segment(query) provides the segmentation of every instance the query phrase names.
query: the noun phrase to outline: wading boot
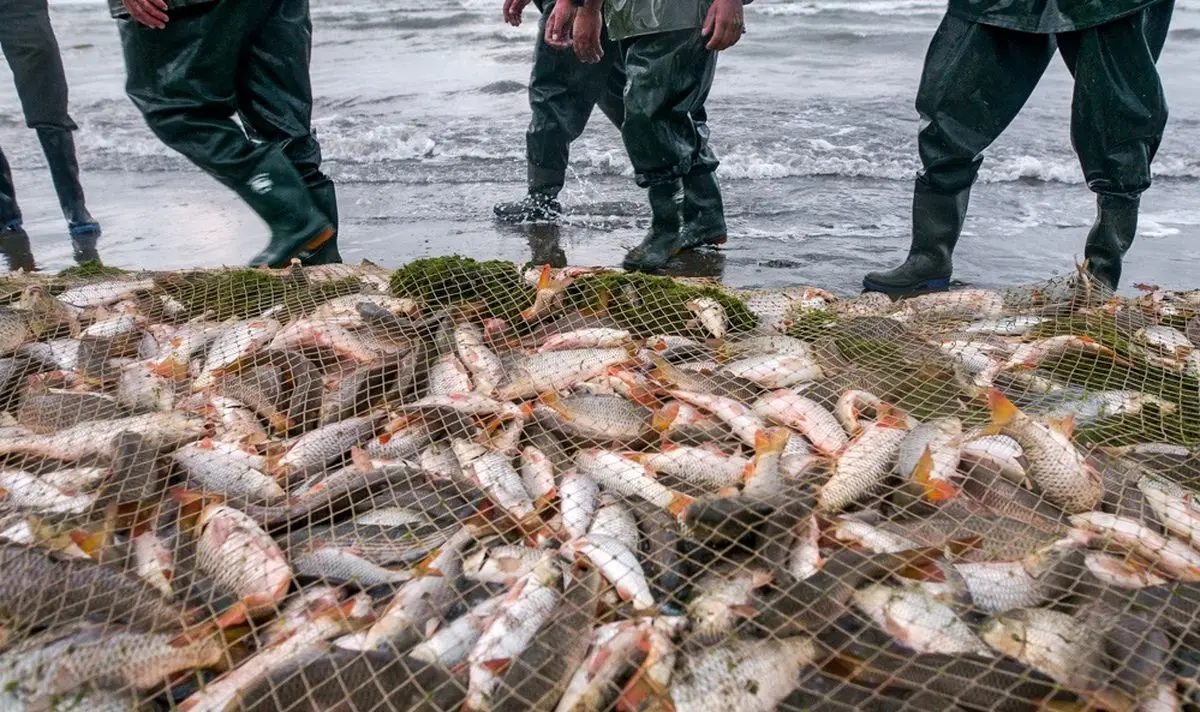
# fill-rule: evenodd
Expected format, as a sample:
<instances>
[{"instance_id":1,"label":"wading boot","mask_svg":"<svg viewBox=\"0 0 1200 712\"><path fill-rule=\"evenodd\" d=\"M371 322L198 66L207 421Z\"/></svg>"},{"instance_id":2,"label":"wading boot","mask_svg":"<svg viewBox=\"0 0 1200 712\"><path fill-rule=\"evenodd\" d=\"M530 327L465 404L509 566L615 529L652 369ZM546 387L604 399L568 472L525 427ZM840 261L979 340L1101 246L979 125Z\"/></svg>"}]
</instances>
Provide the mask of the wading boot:
<instances>
[{"instance_id":1,"label":"wading boot","mask_svg":"<svg viewBox=\"0 0 1200 712\"><path fill-rule=\"evenodd\" d=\"M562 211L557 196L565 183L565 173L541 168L529 164L528 169L528 179L529 191L526 197L518 201L502 202L495 205L493 209L495 216L502 221L515 223L530 222L552 222L560 219Z\"/></svg>"},{"instance_id":2,"label":"wading boot","mask_svg":"<svg viewBox=\"0 0 1200 712\"><path fill-rule=\"evenodd\" d=\"M952 253L962 229L968 207L970 188L950 194L933 191L918 180L914 189L913 210L913 236L908 257L902 265L891 270L866 274L863 283L864 291L881 292L893 297L910 296L923 293L948 290L952 270Z\"/></svg>"},{"instance_id":3,"label":"wading boot","mask_svg":"<svg viewBox=\"0 0 1200 712\"><path fill-rule=\"evenodd\" d=\"M720 190L714 173L706 172L687 176L682 179L682 192L681 213L683 220L680 242L681 249L691 249L707 246L716 246L726 243L727 233Z\"/></svg>"},{"instance_id":4,"label":"wading boot","mask_svg":"<svg viewBox=\"0 0 1200 712\"><path fill-rule=\"evenodd\" d=\"M1112 195L1097 195L1097 218L1088 235L1084 253L1086 268L1095 280L1109 289L1116 290L1121 277L1123 257L1136 236L1140 198Z\"/></svg>"},{"instance_id":5,"label":"wading boot","mask_svg":"<svg viewBox=\"0 0 1200 712\"><path fill-rule=\"evenodd\" d=\"M23 223L21 212L16 200L14 185L9 164L4 154L0 150L0 230L9 229L20 229Z\"/></svg>"},{"instance_id":6,"label":"wading boot","mask_svg":"<svg viewBox=\"0 0 1200 712\"><path fill-rule=\"evenodd\" d=\"M280 151L272 151L267 153L247 181L234 186L235 190L250 207L266 222L272 233L267 247L250 261L250 267L287 267L292 260L304 253L315 253L334 236L335 231L329 219L314 206L312 198L296 170Z\"/></svg>"},{"instance_id":7,"label":"wading boot","mask_svg":"<svg viewBox=\"0 0 1200 712\"><path fill-rule=\"evenodd\" d=\"M62 129L38 128L37 134L48 163L53 183L67 224L76 262L80 263L98 260L97 242L101 234L101 227L88 211L83 190L79 178L79 171L72 132Z\"/></svg>"},{"instance_id":8,"label":"wading boot","mask_svg":"<svg viewBox=\"0 0 1200 712\"><path fill-rule=\"evenodd\" d=\"M326 179L326 181L308 189L312 201L317 210L329 220L333 228L333 236L314 252L305 252L300 255L301 265L308 266L325 264L342 263L342 258L338 249L337 240L339 222L338 217L338 209L335 185L331 179Z\"/></svg>"},{"instance_id":9,"label":"wading boot","mask_svg":"<svg viewBox=\"0 0 1200 712\"><path fill-rule=\"evenodd\" d=\"M20 269L30 272L35 271L35 264L28 235L20 226L0 229L0 250L10 271L16 271Z\"/></svg>"},{"instance_id":10,"label":"wading boot","mask_svg":"<svg viewBox=\"0 0 1200 712\"><path fill-rule=\"evenodd\" d=\"M648 190L652 216L650 228L642 243L628 252L623 262L623 268L629 271L652 272L664 270L672 257L680 251L680 214L676 196L680 189L679 180L668 183L653 185Z\"/></svg>"}]
</instances>

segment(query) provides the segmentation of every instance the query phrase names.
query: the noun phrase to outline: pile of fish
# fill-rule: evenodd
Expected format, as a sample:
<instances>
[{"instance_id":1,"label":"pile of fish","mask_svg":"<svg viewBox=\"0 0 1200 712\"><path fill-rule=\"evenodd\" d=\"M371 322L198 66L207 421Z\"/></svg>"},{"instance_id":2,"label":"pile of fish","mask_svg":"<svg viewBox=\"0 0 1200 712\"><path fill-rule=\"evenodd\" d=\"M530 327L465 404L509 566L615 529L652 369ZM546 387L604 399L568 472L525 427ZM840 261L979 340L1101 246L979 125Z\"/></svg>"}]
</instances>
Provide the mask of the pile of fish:
<instances>
[{"instance_id":1,"label":"pile of fish","mask_svg":"<svg viewBox=\"0 0 1200 712\"><path fill-rule=\"evenodd\" d=\"M0 316L0 710L652 710L895 709L1168 711L1200 708L1200 511L1196 454L1185 441L1082 447L1075 428L1144 413L1197 415L1200 392L1178 399L1139 390L1096 391L1040 366L1067 353L1158 370L1194 387L1200 372L1200 321L1172 328L1200 310L1197 296L1157 294L1014 313L1001 295L974 289L893 303L871 295L841 301L817 289L758 295L745 302L762 320L756 331L734 333L720 300L699 296L686 303L692 319L654 334L632 333L604 310L568 310L560 295L585 269L527 273L537 295L517 324L487 316L487 304L430 305L384 292L377 277L356 294L221 322L193 315L153 280L116 279L59 292L34 284ZM941 413L901 405L910 394L882 388L836 345L847 332L894 343L949 365L958 394ZM1117 322L1130 347L1118 349L1083 334L1034 335L1047 322L1087 317ZM787 333L815 310L829 312L828 334L801 339Z\"/></svg>"}]
</instances>

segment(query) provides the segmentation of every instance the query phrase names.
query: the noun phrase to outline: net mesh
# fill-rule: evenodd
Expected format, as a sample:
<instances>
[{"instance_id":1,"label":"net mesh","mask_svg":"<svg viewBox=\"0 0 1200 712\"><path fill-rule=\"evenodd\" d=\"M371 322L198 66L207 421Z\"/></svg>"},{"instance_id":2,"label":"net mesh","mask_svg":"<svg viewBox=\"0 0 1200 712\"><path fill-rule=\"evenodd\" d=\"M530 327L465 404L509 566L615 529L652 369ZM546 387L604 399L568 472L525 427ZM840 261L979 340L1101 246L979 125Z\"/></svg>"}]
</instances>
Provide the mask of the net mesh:
<instances>
[{"instance_id":1,"label":"net mesh","mask_svg":"<svg viewBox=\"0 0 1200 712\"><path fill-rule=\"evenodd\" d=\"M895 302L875 294L842 300L816 288L737 292L710 282L452 258L419 260L393 272L373 265L138 274L102 269L0 279L0 631L0 709L405 710L1200 709L1200 505L1200 295L1144 288L1137 298L1116 298L1078 276L1004 293L967 289Z\"/></svg>"}]
</instances>

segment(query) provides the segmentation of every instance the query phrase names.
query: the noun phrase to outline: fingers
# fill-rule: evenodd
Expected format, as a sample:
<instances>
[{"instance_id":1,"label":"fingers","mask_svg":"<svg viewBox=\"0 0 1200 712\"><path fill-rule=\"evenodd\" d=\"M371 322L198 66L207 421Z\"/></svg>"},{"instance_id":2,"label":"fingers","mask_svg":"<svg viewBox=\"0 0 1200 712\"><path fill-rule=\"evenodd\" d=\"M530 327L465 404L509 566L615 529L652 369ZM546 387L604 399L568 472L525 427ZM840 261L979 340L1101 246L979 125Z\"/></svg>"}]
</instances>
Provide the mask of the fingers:
<instances>
[{"instance_id":1,"label":"fingers","mask_svg":"<svg viewBox=\"0 0 1200 712\"><path fill-rule=\"evenodd\" d=\"M706 15L702 28L702 36L708 37L713 30L716 22L715 14L718 7L717 5L712 5Z\"/></svg>"},{"instance_id":2,"label":"fingers","mask_svg":"<svg viewBox=\"0 0 1200 712\"><path fill-rule=\"evenodd\" d=\"M705 47L711 51L720 51L728 48L732 46L740 39L742 32L742 25L741 21L736 19L717 22L711 38Z\"/></svg>"},{"instance_id":3,"label":"fingers","mask_svg":"<svg viewBox=\"0 0 1200 712\"><path fill-rule=\"evenodd\" d=\"M165 0L126 0L125 5L131 16L135 21L154 29L163 29L168 21L167 8Z\"/></svg>"},{"instance_id":4,"label":"fingers","mask_svg":"<svg viewBox=\"0 0 1200 712\"><path fill-rule=\"evenodd\" d=\"M567 49L570 45L570 35L566 18L561 17L557 14L552 14L546 24L544 39L548 45L557 49Z\"/></svg>"},{"instance_id":5,"label":"fingers","mask_svg":"<svg viewBox=\"0 0 1200 712\"><path fill-rule=\"evenodd\" d=\"M518 0L505 0L503 7L503 15L505 22L515 27L520 25L522 17L523 3Z\"/></svg>"}]
</instances>

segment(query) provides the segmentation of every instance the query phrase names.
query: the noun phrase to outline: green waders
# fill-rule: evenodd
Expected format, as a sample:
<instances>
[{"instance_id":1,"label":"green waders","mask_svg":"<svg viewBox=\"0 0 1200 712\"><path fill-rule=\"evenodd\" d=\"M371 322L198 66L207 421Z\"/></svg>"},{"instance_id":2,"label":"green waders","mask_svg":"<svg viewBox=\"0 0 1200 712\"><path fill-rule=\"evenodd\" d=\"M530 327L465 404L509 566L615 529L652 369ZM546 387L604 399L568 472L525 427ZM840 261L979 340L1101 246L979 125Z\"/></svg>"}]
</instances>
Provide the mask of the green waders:
<instances>
[{"instance_id":1,"label":"green waders","mask_svg":"<svg viewBox=\"0 0 1200 712\"><path fill-rule=\"evenodd\" d=\"M719 163L708 142L707 116L704 109L715 73L717 54L704 48L707 41L699 27L630 37L621 41L627 77L622 135L639 186L648 189L652 215L651 227L643 243L626 255L625 269L651 271L664 269L672 256L684 249L723 243L726 238L723 204L714 172Z\"/></svg>"},{"instance_id":2,"label":"green waders","mask_svg":"<svg viewBox=\"0 0 1200 712\"><path fill-rule=\"evenodd\" d=\"M272 233L268 247L251 261L252 265L286 266L295 256L310 264L340 260L336 248L336 201L332 181L320 171L321 153L310 126L312 95L309 73L311 25L307 0L263 0L251 4L237 0L218 0L170 11L166 29L153 30L128 19L118 19L128 73L127 92L157 137L234 191L267 223ZM245 132L232 118L237 114L245 128Z\"/></svg>"},{"instance_id":3,"label":"green waders","mask_svg":"<svg viewBox=\"0 0 1200 712\"><path fill-rule=\"evenodd\" d=\"M52 181L72 239L76 260L83 261L97 258L96 243L102 230L86 207L72 132L78 128L68 113L68 86L58 44L49 18L47 0L5 0L0 6L0 46L11 70L27 125L36 131L50 170ZM18 230L23 222L7 160L0 153L0 229Z\"/></svg>"},{"instance_id":4,"label":"green waders","mask_svg":"<svg viewBox=\"0 0 1200 712\"><path fill-rule=\"evenodd\" d=\"M532 118L526 134L526 147L528 178L528 194L523 200L497 204L494 208L495 215L504 220L516 222L554 220L562 211L556 197L564 186L569 157L569 147L583 132L595 107L599 108L615 126L620 127L624 112L622 95L625 77L617 44L608 38L607 31L602 34L603 59L597 65L580 62L571 48L560 50L548 45L544 40L545 24L555 4L552 0L545 5L539 24L528 92Z\"/></svg>"},{"instance_id":5,"label":"green waders","mask_svg":"<svg viewBox=\"0 0 1200 712\"><path fill-rule=\"evenodd\" d=\"M1174 0L1162 0L1143 9L1086 29L1055 34L1033 34L965 20L948 13L930 44L916 104L924 122L917 141L923 168L916 181L913 204L913 241L906 263L891 271L867 274L864 289L902 295L948 288L951 271L951 256L965 219L970 191L981 165L983 151L1005 130L1027 101L1058 49L1075 80L1071 125L1072 140L1089 188L1098 195L1098 215L1085 247L1085 259L1094 278L1112 289L1119 283L1122 257L1135 237L1139 197L1151 184L1151 163L1161 141L1168 111L1156 66L1169 26Z\"/></svg>"}]
</instances>

